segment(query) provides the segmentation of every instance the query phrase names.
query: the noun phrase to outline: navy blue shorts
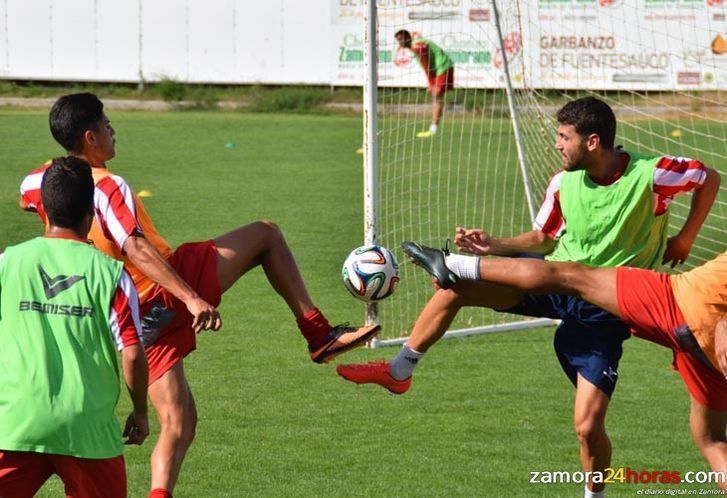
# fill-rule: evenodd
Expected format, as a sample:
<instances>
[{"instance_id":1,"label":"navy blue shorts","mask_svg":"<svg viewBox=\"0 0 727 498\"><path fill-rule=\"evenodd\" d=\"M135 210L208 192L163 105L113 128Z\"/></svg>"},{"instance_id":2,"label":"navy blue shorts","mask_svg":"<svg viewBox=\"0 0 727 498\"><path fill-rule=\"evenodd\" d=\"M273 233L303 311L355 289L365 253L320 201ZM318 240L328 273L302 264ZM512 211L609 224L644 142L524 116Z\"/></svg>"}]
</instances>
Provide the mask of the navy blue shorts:
<instances>
[{"instance_id":1,"label":"navy blue shorts","mask_svg":"<svg viewBox=\"0 0 727 498\"><path fill-rule=\"evenodd\" d=\"M617 317L579 298L565 295L535 295L525 294L516 306L502 311L526 316L543 317L563 320L555 333L554 346L561 367L575 386L578 373L601 390L610 398L616 386L618 364L622 354L622 342L630 337L630 327Z\"/></svg>"}]
</instances>

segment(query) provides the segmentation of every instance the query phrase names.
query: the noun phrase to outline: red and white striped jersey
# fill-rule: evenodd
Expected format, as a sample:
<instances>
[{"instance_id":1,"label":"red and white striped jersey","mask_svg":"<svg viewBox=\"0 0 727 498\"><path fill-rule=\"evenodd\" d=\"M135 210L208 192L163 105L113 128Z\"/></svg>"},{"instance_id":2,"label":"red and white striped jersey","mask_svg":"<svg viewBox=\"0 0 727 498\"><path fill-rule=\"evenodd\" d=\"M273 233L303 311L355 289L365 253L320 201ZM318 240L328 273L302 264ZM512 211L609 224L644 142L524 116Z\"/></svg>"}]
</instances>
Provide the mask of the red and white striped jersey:
<instances>
[{"instance_id":1,"label":"red and white striped jersey","mask_svg":"<svg viewBox=\"0 0 727 498\"><path fill-rule=\"evenodd\" d=\"M666 213L675 196L693 191L704 183L706 176L706 166L699 161L690 158L667 156L663 156L657 164L654 170L653 181L653 193L654 215L660 216ZM565 231L567 222L563 216L560 203L560 185L562 176L566 171L560 171L551 179L547 188L544 201L537 215L533 227L554 239L560 237ZM623 172L619 172L617 176L605 182L597 182L602 185L608 185L618 180ZM624 160L627 165L629 158L627 153L623 153Z\"/></svg>"},{"instance_id":2,"label":"red and white striped jersey","mask_svg":"<svg viewBox=\"0 0 727 498\"><path fill-rule=\"evenodd\" d=\"M109 325L113 338L118 350L141 342L141 327L138 296L133 282L128 273L122 269L122 273L111 303L109 318Z\"/></svg>"},{"instance_id":3,"label":"red and white striped jersey","mask_svg":"<svg viewBox=\"0 0 727 498\"><path fill-rule=\"evenodd\" d=\"M114 175L109 175L97 182L94 198L96 216L100 225L113 240L120 249L128 237L135 232L142 233L136 218L136 211L130 188L121 177ZM25 176L20 187L21 200L23 207L35 209L45 225L47 221L42 205L40 188L43 175L47 168L51 165L50 161Z\"/></svg>"},{"instance_id":4,"label":"red and white striped jersey","mask_svg":"<svg viewBox=\"0 0 727 498\"><path fill-rule=\"evenodd\" d=\"M51 165L51 161L48 161L40 167L32 171L25 177L21 183L20 188L21 204L24 209L34 209L39 215L44 224L46 223L46 216L41 204L41 193L40 189L43 175L47 168Z\"/></svg>"},{"instance_id":5,"label":"red and white striped jersey","mask_svg":"<svg viewBox=\"0 0 727 498\"><path fill-rule=\"evenodd\" d=\"M131 263L123 250L124 244L131 235L144 236L167 259L171 257L172 251L167 242L159 235L139 198L133 192L124 179L109 172L107 168L93 166L92 171L96 187L94 195L95 218L88 237L97 248L113 258L124 262L124 266L133 280L142 303L149 296L154 283ZM43 174L50 165L50 161L26 176L20 186L21 203L23 207L35 209L43 222L47 224L47 218L42 207L40 186Z\"/></svg>"}]
</instances>

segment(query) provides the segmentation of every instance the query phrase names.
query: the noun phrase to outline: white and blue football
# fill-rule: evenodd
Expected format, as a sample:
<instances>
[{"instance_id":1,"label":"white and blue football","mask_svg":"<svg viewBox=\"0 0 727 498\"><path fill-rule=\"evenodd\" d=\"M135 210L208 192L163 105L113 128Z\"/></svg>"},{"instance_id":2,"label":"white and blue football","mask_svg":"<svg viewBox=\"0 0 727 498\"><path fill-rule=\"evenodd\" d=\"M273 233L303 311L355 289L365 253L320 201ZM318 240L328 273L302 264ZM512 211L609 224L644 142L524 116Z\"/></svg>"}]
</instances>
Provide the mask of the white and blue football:
<instances>
[{"instance_id":1,"label":"white and blue football","mask_svg":"<svg viewBox=\"0 0 727 498\"><path fill-rule=\"evenodd\" d=\"M344 261L342 271L344 285L353 296L368 303L379 301L391 295L394 291L399 279L398 265L395 257L387 248L377 245L368 245L354 249Z\"/></svg>"}]
</instances>

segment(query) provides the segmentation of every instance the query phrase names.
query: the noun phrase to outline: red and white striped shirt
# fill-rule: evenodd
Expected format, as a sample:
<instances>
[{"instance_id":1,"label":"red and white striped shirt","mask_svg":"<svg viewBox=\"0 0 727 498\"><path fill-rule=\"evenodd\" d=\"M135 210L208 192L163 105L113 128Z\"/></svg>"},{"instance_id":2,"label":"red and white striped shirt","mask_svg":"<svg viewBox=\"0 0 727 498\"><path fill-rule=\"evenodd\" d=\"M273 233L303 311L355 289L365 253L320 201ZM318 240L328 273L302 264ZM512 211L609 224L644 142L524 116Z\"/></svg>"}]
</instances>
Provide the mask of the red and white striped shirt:
<instances>
[{"instance_id":1,"label":"red and white striped shirt","mask_svg":"<svg viewBox=\"0 0 727 498\"><path fill-rule=\"evenodd\" d=\"M46 221L46 216L41 204L41 185L43 174L50 165L50 160L38 168L30 172L22 181L20 187L21 202L24 208L34 209L38 214L45 225Z\"/></svg>"},{"instance_id":2,"label":"red and white striped shirt","mask_svg":"<svg viewBox=\"0 0 727 498\"><path fill-rule=\"evenodd\" d=\"M118 350L141 342L141 333L142 329L140 320L139 301L135 286L129 274L123 269L122 273L111 303L109 317L109 325L111 333Z\"/></svg>"},{"instance_id":3,"label":"red and white striped shirt","mask_svg":"<svg viewBox=\"0 0 727 498\"><path fill-rule=\"evenodd\" d=\"M654 215L660 216L666 213L675 196L684 193L692 192L704 183L707 173L706 166L699 161L690 158L667 156L663 156L657 164L654 170L653 183L653 193ZM559 171L550 181L545 195L545 199L536 217L534 224L534 230L538 230L546 234L551 238L556 239L562 235L566 228L566 221L563 216L560 203L560 186L562 177L565 171ZM600 184L607 185L617 181L621 174L607 182ZM627 162L629 155L624 152L624 157Z\"/></svg>"},{"instance_id":4,"label":"red and white striped shirt","mask_svg":"<svg viewBox=\"0 0 727 498\"><path fill-rule=\"evenodd\" d=\"M108 175L97 182L94 196L95 220L108 238L113 240L120 250L130 235L143 235L141 227L137 221L135 205L130 188L123 178L115 175ZM22 182L20 188L21 201L24 207L35 209L43 222L47 224L47 218L42 206L40 188L43 175L51 163L48 162L27 175Z\"/></svg>"},{"instance_id":5,"label":"red and white striped shirt","mask_svg":"<svg viewBox=\"0 0 727 498\"><path fill-rule=\"evenodd\" d=\"M107 238L113 241L119 249L123 249L124 244L130 235L140 235L144 233L137 219L137 211L131 189L122 177L110 174L97 182L94 197L94 204L97 222Z\"/></svg>"},{"instance_id":6,"label":"red and white striped shirt","mask_svg":"<svg viewBox=\"0 0 727 498\"><path fill-rule=\"evenodd\" d=\"M173 254L169 244L159 235L141 201L133 192L123 178L113 174L103 167L91 167L95 184L94 203L95 215L94 222L88 236L97 248L112 258L123 261L124 267L129 273L134 282L141 302L145 302L151 295L155 284L130 261L124 251L124 243L132 236L144 236L166 260ZM42 167L31 172L21 183L21 204L27 208L35 208L43 222L47 224L46 215L42 208L40 185L44 172L52 163L48 162Z\"/></svg>"}]
</instances>

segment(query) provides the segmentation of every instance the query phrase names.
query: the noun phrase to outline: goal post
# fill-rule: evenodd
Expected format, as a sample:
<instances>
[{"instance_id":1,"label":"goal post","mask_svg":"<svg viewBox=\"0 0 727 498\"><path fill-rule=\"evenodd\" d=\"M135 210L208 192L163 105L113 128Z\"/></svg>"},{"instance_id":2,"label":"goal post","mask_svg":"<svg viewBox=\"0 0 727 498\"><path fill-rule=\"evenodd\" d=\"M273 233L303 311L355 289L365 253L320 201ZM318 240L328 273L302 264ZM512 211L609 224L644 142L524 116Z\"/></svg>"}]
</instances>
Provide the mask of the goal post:
<instances>
[{"instance_id":1,"label":"goal post","mask_svg":"<svg viewBox=\"0 0 727 498\"><path fill-rule=\"evenodd\" d=\"M376 14L377 8L376 1L367 2L364 19L366 29L364 39L364 65L365 69L363 98L364 102L363 110L364 128L363 146L364 176L364 243L369 245L378 243L377 218L379 199L378 195L377 142L376 138L377 128L378 69L376 49L377 44L376 27L377 29ZM369 303L366 307L366 324L375 323L378 319L378 303Z\"/></svg>"},{"instance_id":2,"label":"goal post","mask_svg":"<svg viewBox=\"0 0 727 498\"><path fill-rule=\"evenodd\" d=\"M566 101L592 94L612 105L618 120L617 143L632 151L696 158L727 176L727 8L722 0L435 0L407 2L379 0L368 17L366 59L374 83L368 82L365 143L366 185L375 184L364 196L377 199L375 207L367 208L366 239L388 247L400 260L401 282L394 296L379 304L374 317L383 327L382 338L373 345L402 344L433 291L428 276L405 261L399 246L406 239L437 247L452 235L456 226L483 228L494 236L507 237L529 230L550 178L560 167L561 159L554 146L557 125L554 114ZM417 139L417 133L429 127L432 102L426 91L427 78L413 52L398 47L393 35L401 28L439 45L454 62L454 88L446 93L444 116L435 136ZM719 195L691 253L688 266L699 265L727 247L727 178L723 178ZM549 324L551 320L530 320L489 310L462 309L446 337ZM690 203L690 196L677 197L671 207L671 235L683 225Z\"/></svg>"}]
</instances>

